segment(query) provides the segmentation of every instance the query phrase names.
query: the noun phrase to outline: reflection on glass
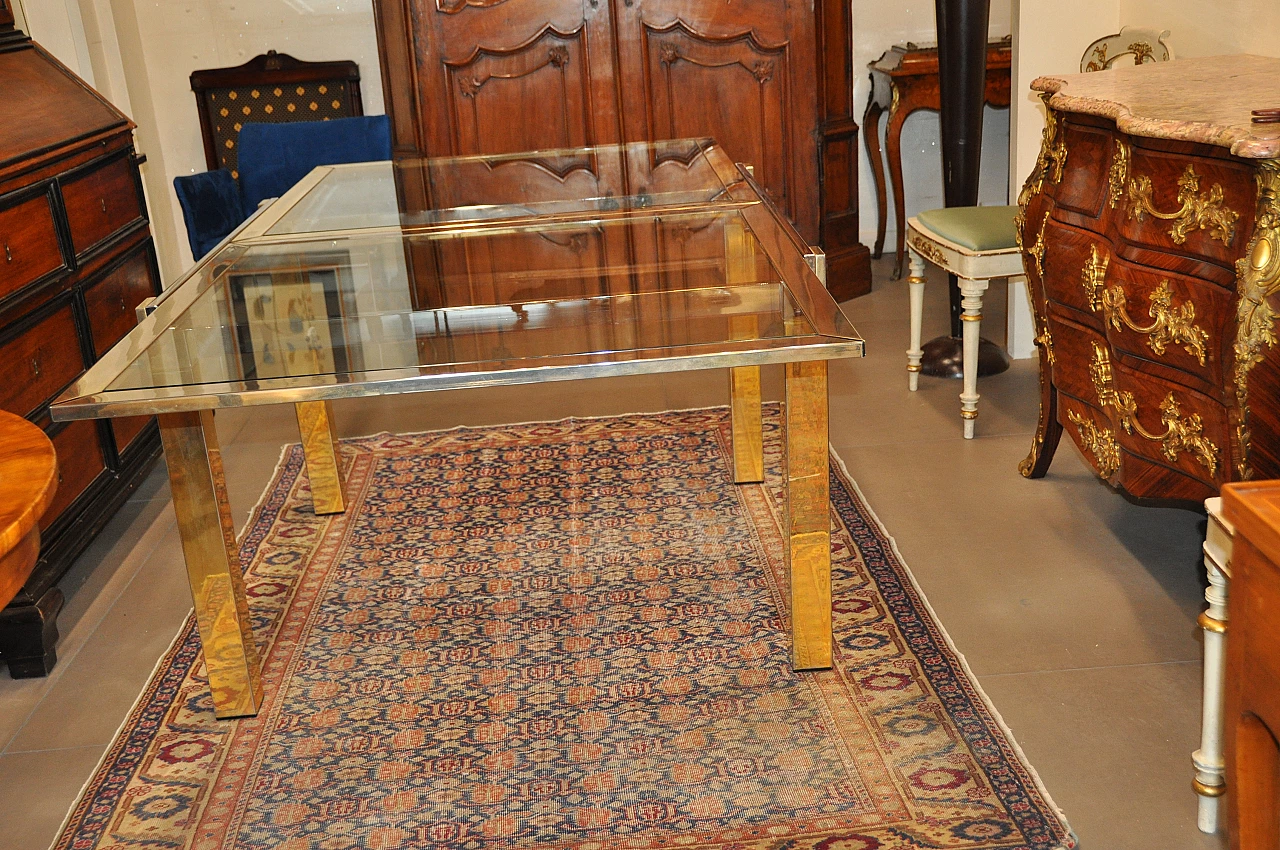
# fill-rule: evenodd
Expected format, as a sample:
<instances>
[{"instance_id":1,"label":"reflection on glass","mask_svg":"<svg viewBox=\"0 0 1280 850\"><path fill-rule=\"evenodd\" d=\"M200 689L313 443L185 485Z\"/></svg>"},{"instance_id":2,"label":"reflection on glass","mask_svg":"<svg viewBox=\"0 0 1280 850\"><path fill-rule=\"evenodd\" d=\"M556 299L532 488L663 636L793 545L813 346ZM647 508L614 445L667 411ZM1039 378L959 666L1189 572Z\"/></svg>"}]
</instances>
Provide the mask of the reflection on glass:
<instances>
[{"instance_id":1,"label":"reflection on glass","mask_svg":"<svg viewBox=\"0 0 1280 850\"><path fill-rule=\"evenodd\" d=\"M321 378L330 383L388 370L445 371L493 370L528 361L592 355L618 360L674 355L700 346L811 338L816 331L745 223L739 209L716 212L634 215L624 220L471 230L465 234L364 233L343 238L250 246L206 266L196 299L107 388L115 390L290 378ZM839 335L855 339L855 332L837 311Z\"/></svg>"},{"instance_id":2,"label":"reflection on glass","mask_svg":"<svg viewBox=\"0 0 1280 850\"><path fill-rule=\"evenodd\" d=\"M516 154L435 159L419 159L338 166L265 232L273 236L382 227L424 228L442 225L551 216L604 216L632 211L722 202L728 186L707 153L714 147L710 140L678 140Z\"/></svg>"}]
</instances>

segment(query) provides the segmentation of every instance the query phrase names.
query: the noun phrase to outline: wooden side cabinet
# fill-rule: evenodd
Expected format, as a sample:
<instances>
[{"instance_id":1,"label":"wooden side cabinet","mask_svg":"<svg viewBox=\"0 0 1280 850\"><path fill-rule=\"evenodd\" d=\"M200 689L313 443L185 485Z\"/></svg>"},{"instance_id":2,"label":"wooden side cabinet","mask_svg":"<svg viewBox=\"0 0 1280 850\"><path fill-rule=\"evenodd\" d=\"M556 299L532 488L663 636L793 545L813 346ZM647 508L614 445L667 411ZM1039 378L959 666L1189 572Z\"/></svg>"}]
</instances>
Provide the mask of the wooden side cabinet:
<instances>
[{"instance_id":1,"label":"wooden side cabinet","mask_svg":"<svg viewBox=\"0 0 1280 850\"><path fill-rule=\"evenodd\" d=\"M46 675L56 661L57 615L64 601L56 583L142 479L159 455L158 431L150 419L51 423L47 405L134 326L136 304L160 292L159 272L150 233L130 120L11 24L14 19L0 0L0 408L39 425L53 442L57 457L57 491L41 522L39 559L29 577L0 615L0 656L15 678Z\"/></svg>"},{"instance_id":2,"label":"wooden side cabinet","mask_svg":"<svg viewBox=\"0 0 1280 850\"><path fill-rule=\"evenodd\" d=\"M1225 519L1234 526L1231 585L1232 607L1227 653L1225 738L1228 832L1231 850L1271 850L1280 845L1280 713L1280 634L1274 627L1280 612L1280 480L1229 484L1222 488Z\"/></svg>"}]
</instances>

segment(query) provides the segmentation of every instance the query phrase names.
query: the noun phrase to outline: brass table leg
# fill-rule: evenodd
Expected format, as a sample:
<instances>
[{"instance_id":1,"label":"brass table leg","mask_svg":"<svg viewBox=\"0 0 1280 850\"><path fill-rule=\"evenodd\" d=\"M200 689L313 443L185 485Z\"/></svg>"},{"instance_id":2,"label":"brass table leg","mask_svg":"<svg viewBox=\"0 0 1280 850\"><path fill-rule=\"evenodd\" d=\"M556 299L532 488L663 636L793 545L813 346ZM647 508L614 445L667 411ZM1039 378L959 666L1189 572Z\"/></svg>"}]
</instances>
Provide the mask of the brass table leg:
<instances>
[{"instance_id":1,"label":"brass table leg","mask_svg":"<svg viewBox=\"0 0 1280 850\"><path fill-rule=\"evenodd\" d=\"M216 715L225 718L256 715L263 703L260 663L250 623L244 585L228 503L223 470L212 411L163 414L158 418L174 503Z\"/></svg>"},{"instance_id":2,"label":"brass table leg","mask_svg":"<svg viewBox=\"0 0 1280 850\"><path fill-rule=\"evenodd\" d=\"M735 484L759 483L764 480L763 463L761 389L760 366L746 366L730 368L731 414L731 431Z\"/></svg>"},{"instance_id":3,"label":"brass table leg","mask_svg":"<svg viewBox=\"0 0 1280 850\"><path fill-rule=\"evenodd\" d=\"M827 363L823 361L787 363L785 377L786 562L791 590L793 665L796 670L826 669L832 666L830 509Z\"/></svg>"},{"instance_id":4,"label":"brass table leg","mask_svg":"<svg viewBox=\"0 0 1280 850\"><path fill-rule=\"evenodd\" d=\"M296 412L311 490L314 512L318 515L342 513L345 509L345 505L337 439L334 433L331 405L329 401L301 402L295 404Z\"/></svg>"}]
</instances>

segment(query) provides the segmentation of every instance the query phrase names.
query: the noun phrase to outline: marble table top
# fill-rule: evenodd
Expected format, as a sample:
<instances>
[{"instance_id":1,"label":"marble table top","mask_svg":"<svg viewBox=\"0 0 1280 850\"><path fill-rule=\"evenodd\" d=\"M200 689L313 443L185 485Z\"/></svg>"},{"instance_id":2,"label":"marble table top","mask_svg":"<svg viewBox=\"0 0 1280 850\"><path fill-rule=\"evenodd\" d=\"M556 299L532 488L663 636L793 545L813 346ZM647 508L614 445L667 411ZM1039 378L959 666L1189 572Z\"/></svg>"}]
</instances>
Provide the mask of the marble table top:
<instances>
[{"instance_id":1,"label":"marble table top","mask_svg":"<svg viewBox=\"0 0 1280 850\"><path fill-rule=\"evenodd\" d=\"M1132 135L1204 143L1229 148L1233 155L1248 158L1280 158L1280 124L1252 124L1250 112L1255 109L1280 109L1280 58L1242 55L1191 58L1138 66L1128 65L1092 73L1042 76L1032 82L1031 89L1052 94L1049 105L1057 110L1097 115L1114 119L1119 129Z\"/></svg>"}]
</instances>

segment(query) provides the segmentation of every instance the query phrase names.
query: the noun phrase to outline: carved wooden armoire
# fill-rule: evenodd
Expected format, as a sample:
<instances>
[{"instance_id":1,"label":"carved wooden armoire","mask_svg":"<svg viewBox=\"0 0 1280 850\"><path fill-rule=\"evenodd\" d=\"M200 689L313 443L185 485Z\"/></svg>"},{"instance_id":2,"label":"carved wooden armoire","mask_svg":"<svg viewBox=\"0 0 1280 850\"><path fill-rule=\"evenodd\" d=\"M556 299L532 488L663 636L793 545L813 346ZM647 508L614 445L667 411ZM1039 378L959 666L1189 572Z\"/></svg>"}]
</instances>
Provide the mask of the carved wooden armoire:
<instances>
[{"instance_id":1,"label":"carved wooden armoire","mask_svg":"<svg viewBox=\"0 0 1280 850\"><path fill-rule=\"evenodd\" d=\"M1032 478L1045 474L1064 427L1102 478L1134 497L1197 505L1229 481L1280 477L1280 359L1276 323L1280 307L1280 124L1252 122L1251 111L1276 107L1280 59L1238 56L1190 59L1035 80L1031 87L1044 93L1049 114L1040 156L1022 192L1019 232L1036 315L1042 390L1040 425L1022 472Z\"/></svg>"},{"instance_id":2,"label":"carved wooden armoire","mask_svg":"<svg viewBox=\"0 0 1280 850\"><path fill-rule=\"evenodd\" d=\"M869 251L858 242L857 125L852 118L851 11L846 0L480 0L374 0L383 80L397 158L506 153L615 143L698 137L712 137L736 160L753 165L755 177L810 243L826 250L829 286L839 300L870 290Z\"/></svg>"},{"instance_id":3,"label":"carved wooden armoire","mask_svg":"<svg viewBox=\"0 0 1280 850\"><path fill-rule=\"evenodd\" d=\"M11 604L0 613L0 656L15 677L44 675L55 661L56 617L64 599L56 583L142 479L159 454L158 432L150 417L52 424L48 404L135 325L135 305L159 291L159 278L129 119L13 26L13 15L0 0L0 408L28 419L45 429L56 449L59 481L54 501L41 522L41 552L33 571Z\"/></svg>"}]
</instances>

